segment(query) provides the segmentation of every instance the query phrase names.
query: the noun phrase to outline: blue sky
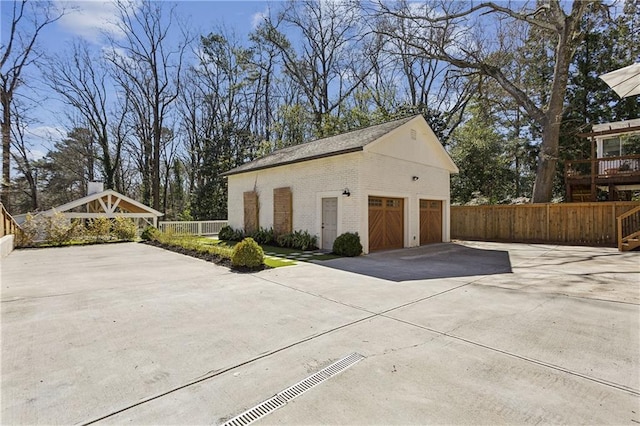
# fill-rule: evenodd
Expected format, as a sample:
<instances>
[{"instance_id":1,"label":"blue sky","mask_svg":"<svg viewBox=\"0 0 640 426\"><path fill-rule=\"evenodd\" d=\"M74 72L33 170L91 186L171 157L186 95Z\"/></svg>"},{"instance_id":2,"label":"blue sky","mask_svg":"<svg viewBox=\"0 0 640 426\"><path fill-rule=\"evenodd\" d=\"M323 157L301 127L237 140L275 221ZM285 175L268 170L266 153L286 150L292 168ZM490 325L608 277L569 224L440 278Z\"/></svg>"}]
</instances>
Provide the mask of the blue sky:
<instances>
[{"instance_id":1,"label":"blue sky","mask_svg":"<svg viewBox=\"0 0 640 426\"><path fill-rule=\"evenodd\" d=\"M48 55L63 55L75 38L87 39L97 50L103 48L104 38L100 35L105 31L112 32L116 29L113 23L116 17L116 10L111 1L99 0L53 0L61 7L65 7L69 12L60 20L46 28L39 40L39 48ZM208 33L222 27L236 35L239 40L245 40L247 34L253 30L270 7L278 8L280 1L220 1L210 0L169 2L162 0L157 0L176 5L176 12L180 19L189 25L190 32L196 36ZM64 137L68 127L65 122L65 117L61 112L64 106L53 98L56 98L44 85L39 84L34 88L23 87L21 94L30 99L39 100L28 114L37 120L29 126L31 136L33 156L37 158L43 156L52 144ZM13 1L0 0L0 35L4 41L9 30ZM37 74L36 68L25 71L25 79ZM175 34L180 33L176 27Z\"/></svg>"},{"instance_id":2,"label":"blue sky","mask_svg":"<svg viewBox=\"0 0 640 426\"><path fill-rule=\"evenodd\" d=\"M273 2L259 1L220 1L210 0L169 2L162 0L158 0L170 4L175 4L177 13L189 23L192 30L198 33L206 33L217 25L222 24L237 31L239 35L250 31L260 17ZM52 28L51 32L62 39L66 39L76 36L81 36L88 39L97 39L100 30L114 28L110 23L114 18L115 9L109 1L98 0L72 1L57 0L57 4L70 6L76 10L68 14Z\"/></svg>"}]
</instances>

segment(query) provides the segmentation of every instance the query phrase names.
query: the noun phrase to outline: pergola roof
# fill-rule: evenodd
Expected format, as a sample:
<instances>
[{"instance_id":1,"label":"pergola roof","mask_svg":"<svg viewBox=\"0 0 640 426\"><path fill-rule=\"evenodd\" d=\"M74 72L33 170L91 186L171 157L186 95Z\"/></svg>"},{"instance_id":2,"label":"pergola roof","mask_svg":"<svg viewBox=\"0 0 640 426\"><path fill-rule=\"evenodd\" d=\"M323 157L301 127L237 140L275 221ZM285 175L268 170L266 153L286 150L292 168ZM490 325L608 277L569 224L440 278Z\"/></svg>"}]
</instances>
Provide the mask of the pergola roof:
<instances>
[{"instance_id":1,"label":"pergola roof","mask_svg":"<svg viewBox=\"0 0 640 426\"><path fill-rule=\"evenodd\" d=\"M606 82L621 98L640 95L640 62L639 62L602 75L599 77Z\"/></svg>"},{"instance_id":2,"label":"pergola roof","mask_svg":"<svg viewBox=\"0 0 640 426\"><path fill-rule=\"evenodd\" d=\"M66 217L73 218L119 217L140 218L153 218L154 222L164 214L141 203L117 192L109 189L101 192L95 193L40 213L45 216L52 216L56 213L63 213ZM71 211L79 207L85 207L84 212Z\"/></svg>"}]
</instances>

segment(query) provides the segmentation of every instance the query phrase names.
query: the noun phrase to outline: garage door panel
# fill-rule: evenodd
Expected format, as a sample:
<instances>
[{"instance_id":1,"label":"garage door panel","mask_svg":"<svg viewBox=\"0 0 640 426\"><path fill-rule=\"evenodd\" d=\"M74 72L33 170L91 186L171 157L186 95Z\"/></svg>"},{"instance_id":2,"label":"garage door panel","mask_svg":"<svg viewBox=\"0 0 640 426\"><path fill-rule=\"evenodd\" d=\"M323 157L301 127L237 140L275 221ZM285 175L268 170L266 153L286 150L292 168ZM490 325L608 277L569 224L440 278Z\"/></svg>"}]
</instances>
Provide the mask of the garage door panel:
<instances>
[{"instance_id":1,"label":"garage door panel","mask_svg":"<svg viewBox=\"0 0 640 426\"><path fill-rule=\"evenodd\" d=\"M404 206L403 199L379 197L369 197L369 250L372 251L385 249L400 248L404 247Z\"/></svg>"},{"instance_id":2,"label":"garage door panel","mask_svg":"<svg viewBox=\"0 0 640 426\"><path fill-rule=\"evenodd\" d=\"M385 214L386 230L385 228L386 245L390 248L403 248L403 215L401 211L386 211Z\"/></svg>"},{"instance_id":3,"label":"garage door panel","mask_svg":"<svg viewBox=\"0 0 640 426\"><path fill-rule=\"evenodd\" d=\"M420 245L432 243L442 242L442 201L438 200L420 200Z\"/></svg>"},{"instance_id":4,"label":"garage door panel","mask_svg":"<svg viewBox=\"0 0 640 426\"><path fill-rule=\"evenodd\" d=\"M371 247L380 247L384 245L384 211L381 209L372 209L370 206L369 217L369 245L371 251Z\"/></svg>"},{"instance_id":5,"label":"garage door panel","mask_svg":"<svg viewBox=\"0 0 640 426\"><path fill-rule=\"evenodd\" d=\"M420 213L420 245L425 244L428 242L429 230L428 221L429 223L429 215L425 212L421 210Z\"/></svg>"}]
</instances>

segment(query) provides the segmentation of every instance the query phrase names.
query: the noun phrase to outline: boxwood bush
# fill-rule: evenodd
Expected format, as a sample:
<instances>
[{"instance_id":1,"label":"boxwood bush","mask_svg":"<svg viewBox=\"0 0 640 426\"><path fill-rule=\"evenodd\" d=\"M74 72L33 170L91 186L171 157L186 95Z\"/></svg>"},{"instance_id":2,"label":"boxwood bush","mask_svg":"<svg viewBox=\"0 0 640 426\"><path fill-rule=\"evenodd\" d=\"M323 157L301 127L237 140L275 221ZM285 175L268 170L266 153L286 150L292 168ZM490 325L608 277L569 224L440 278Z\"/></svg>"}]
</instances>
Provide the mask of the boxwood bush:
<instances>
[{"instance_id":1,"label":"boxwood bush","mask_svg":"<svg viewBox=\"0 0 640 426\"><path fill-rule=\"evenodd\" d=\"M233 232L233 228L227 225L221 228L218 234L218 239L221 240L228 241Z\"/></svg>"},{"instance_id":2,"label":"boxwood bush","mask_svg":"<svg viewBox=\"0 0 640 426\"><path fill-rule=\"evenodd\" d=\"M262 249L252 238L248 237L239 242L233 249L231 260L232 266L238 268L249 268L253 269L261 267L264 262L264 254Z\"/></svg>"},{"instance_id":3,"label":"boxwood bush","mask_svg":"<svg viewBox=\"0 0 640 426\"><path fill-rule=\"evenodd\" d=\"M218 234L218 239L225 241L241 241L245 236L243 230L241 229L234 230L232 227L227 225L221 228Z\"/></svg>"},{"instance_id":4,"label":"boxwood bush","mask_svg":"<svg viewBox=\"0 0 640 426\"><path fill-rule=\"evenodd\" d=\"M362 247L358 233L344 233L337 237L334 242L333 247L333 253L340 256L345 256L350 257L359 256L362 252Z\"/></svg>"}]
</instances>

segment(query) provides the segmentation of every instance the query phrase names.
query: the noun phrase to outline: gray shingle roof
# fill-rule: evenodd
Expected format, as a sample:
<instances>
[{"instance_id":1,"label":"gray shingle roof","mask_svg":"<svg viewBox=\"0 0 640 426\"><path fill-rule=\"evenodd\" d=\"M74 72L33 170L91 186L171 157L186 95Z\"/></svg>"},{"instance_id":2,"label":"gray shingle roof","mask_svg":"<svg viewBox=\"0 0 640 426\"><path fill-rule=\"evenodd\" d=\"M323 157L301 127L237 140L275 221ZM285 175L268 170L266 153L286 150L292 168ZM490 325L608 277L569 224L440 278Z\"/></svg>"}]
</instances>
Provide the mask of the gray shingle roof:
<instances>
[{"instance_id":1,"label":"gray shingle roof","mask_svg":"<svg viewBox=\"0 0 640 426\"><path fill-rule=\"evenodd\" d=\"M321 158L349 153L363 150L363 147L417 117L412 116L377 125L297 145L281 149L228 171L222 175L227 176L258 170Z\"/></svg>"}]
</instances>

